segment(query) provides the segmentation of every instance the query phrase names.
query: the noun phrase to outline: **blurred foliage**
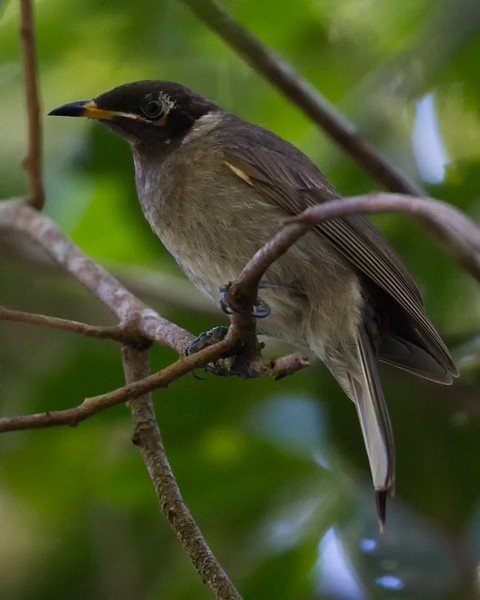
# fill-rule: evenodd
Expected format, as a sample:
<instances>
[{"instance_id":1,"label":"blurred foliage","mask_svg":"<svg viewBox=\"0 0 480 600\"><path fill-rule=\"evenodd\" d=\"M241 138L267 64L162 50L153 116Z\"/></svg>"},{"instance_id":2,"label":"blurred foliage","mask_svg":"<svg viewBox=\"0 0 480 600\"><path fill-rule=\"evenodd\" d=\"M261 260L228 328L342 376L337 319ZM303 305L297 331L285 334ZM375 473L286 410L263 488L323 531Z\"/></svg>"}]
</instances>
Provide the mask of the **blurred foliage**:
<instances>
[{"instance_id":1,"label":"blurred foliage","mask_svg":"<svg viewBox=\"0 0 480 600\"><path fill-rule=\"evenodd\" d=\"M379 599L469 599L478 594L478 563L480 551L479 310L479 287L446 258L414 222L398 215L374 220L399 250L420 282L430 314L465 369L459 383L447 389L386 369L382 373L397 440L398 470L397 496L390 504L386 533L378 532L367 462L355 412L323 367L317 365L282 382L225 380L207 376L203 382L189 376L154 395L168 454L186 500L213 549L248 600ZM225 7L264 41L285 56L355 123L392 161L422 182L433 196L449 200L478 220L480 179L480 3L476 0L265 0L224 0ZM137 599L200 600L209 596L161 515L138 450L130 443L131 423L126 407L118 407L74 428L7 434L0 438L0 516L2 527L0 558L0 597L14 600ZM40 72L44 112L66 102L89 98L121 83L146 77L181 81L243 117L275 130L307 152L344 194L373 190L375 183L181 4L174 1L44 0L36 3ZM178 269L149 230L136 202L130 153L125 144L89 122L45 118L45 173L48 196L47 212L86 251L100 260L113 260L176 274ZM12 323L0 323L0 398L2 415L20 414L71 406L86 397L123 385L119 352L116 345ZM111 317L76 284L12 252L24 242L1 239L0 302L8 306L98 323L111 322ZM19 196L27 192L27 180L20 164L25 152L25 105L18 33L18 2L0 3L0 198ZM213 326L217 321L157 301L154 307L196 333ZM153 351L152 369L172 361L172 353L159 347ZM39 251L27 247L30 258Z\"/></svg>"}]
</instances>

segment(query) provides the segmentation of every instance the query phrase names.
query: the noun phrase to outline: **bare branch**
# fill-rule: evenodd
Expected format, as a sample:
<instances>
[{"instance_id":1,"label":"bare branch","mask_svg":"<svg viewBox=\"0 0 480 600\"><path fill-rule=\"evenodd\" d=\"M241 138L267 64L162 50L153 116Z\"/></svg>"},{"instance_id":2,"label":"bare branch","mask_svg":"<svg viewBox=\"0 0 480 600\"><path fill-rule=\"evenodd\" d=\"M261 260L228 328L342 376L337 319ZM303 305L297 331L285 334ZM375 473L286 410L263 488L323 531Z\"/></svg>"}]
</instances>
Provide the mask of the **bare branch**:
<instances>
[{"instance_id":1,"label":"bare branch","mask_svg":"<svg viewBox=\"0 0 480 600\"><path fill-rule=\"evenodd\" d=\"M393 165L362 137L353 124L330 104L328 100L323 96L289 64L281 57L266 47L214 0L182 0L192 11L210 27L247 61L253 69L263 74L266 79L279 89L316 123L366 171L377 181L392 191L421 196L424 192L419 186Z\"/></svg>"},{"instance_id":2,"label":"bare branch","mask_svg":"<svg viewBox=\"0 0 480 600\"><path fill-rule=\"evenodd\" d=\"M220 307L215 305L190 282L184 277L163 272L161 269L128 264L112 260L108 260L102 257L101 264L123 284L137 296L144 298L147 303L151 302L212 318L220 318L222 314ZM23 236L15 235L0 237L0 256L21 261L37 273L59 277L69 276L59 265L55 263L46 255L38 253L32 253Z\"/></svg>"},{"instance_id":3,"label":"bare branch","mask_svg":"<svg viewBox=\"0 0 480 600\"><path fill-rule=\"evenodd\" d=\"M139 397L161 387L166 387L180 377L217 359L232 348L238 340L232 331L224 340L212 346L207 347L197 353L190 356L180 358L160 371L140 380L107 393L86 399L78 406L68 409L15 417L8 417L0 418L0 433L20 430L45 428L63 425L75 426L86 419L113 406Z\"/></svg>"},{"instance_id":4,"label":"bare branch","mask_svg":"<svg viewBox=\"0 0 480 600\"><path fill-rule=\"evenodd\" d=\"M69 273L114 313L125 328L129 328L132 337L143 336L147 339L158 342L181 353L193 336L189 332L165 319L152 309L146 306L104 269L93 261L64 234L62 233L51 219L18 201L5 201L0 204L0 229L12 229L22 233L41 246L44 251L60 266Z\"/></svg>"},{"instance_id":5,"label":"bare branch","mask_svg":"<svg viewBox=\"0 0 480 600\"><path fill-rule=\"evenodd\" d=\"M0 320L5 320L37 325L73 332L89 337L101 339L111 339L116 341L125 343L131 341L122 326L95 326L76 321L48 316L39 314L9 309L0 305Z\"/></svg>"},{"instance_id":6,"label":"bare branch","mask_svg":"<svg viewBox=\"0 0 480 600\"><path fill-rule=\"evenodd\" d=\"M156 492L162 512L172 527L202 580L210 589L218 600L241 600L240 595L209 547L183 499L165 452L150 392L130 403L135 429L133 441L139 446ZM144 351L139 351L125 345L122 352L124 368L127 384L133 384L148 377L148 354Z\"/></svg>"},{"instance_id":7,"label":"bare branch","mask_svg":"<svg viewBox=\"0 0 480 600\"><path fill-rule=\"evenodd\" d=\"M63 234L52 221L32 208L15 201L0 202L0 230L9 228L21 232L36 242L65 270L70 273L107 306L121 320L121 325L114 327L96 327L72 321L0 308L0 318L46 325L96 337L109 337L123 342L142 339L156 341L181 353L193 338L190 333L161 317L154 311L146 306L121 285L115 278L90 259ZM69 409L16 417L7 417L0 419L0 432L51 427L62 425L75 425L95 414L108 408L169 384L185 374L215 361L231 351L240 341L245 349L244 354L246 362L254 373L279 378L307 366L308 362L302 358L285 358L274 362L262 361L255 333L255 319L249 315L256 298L256 285L250 293L236 299L241 312L232 316L232 325L225 339L193 355L181 358L161 371L142 380L99 396L88 398L80 405Z\"/></svg>"},{"instance_id":8,"label":"bare branch","mask_svg":"<svg viewBox=\"0 0 480 600\"><path fill-rule=\"evenodd\" d=\"M38 88L34 18L32 0L20 0L20 9L21 18L20 35L22 43L28 118L28 152L23 164L29 174L31 195L30 204L40 211L44 205L44 192L42 174L42 137L40 115L40 104Z\"/></svg>"}]
</instances>

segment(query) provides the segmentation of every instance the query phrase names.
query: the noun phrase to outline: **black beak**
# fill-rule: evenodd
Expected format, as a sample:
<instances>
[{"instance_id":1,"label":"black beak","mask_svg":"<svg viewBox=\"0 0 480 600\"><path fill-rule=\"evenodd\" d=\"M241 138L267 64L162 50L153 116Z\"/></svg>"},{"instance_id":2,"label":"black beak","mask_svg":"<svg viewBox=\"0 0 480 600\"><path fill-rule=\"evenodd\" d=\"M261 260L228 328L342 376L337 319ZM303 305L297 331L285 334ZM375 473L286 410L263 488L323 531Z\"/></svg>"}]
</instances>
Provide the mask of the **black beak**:
<instances>
[{"instance_id":1,"label":"black beak","mask_svg":"<svg viewBox=\"0 0 480 600\"><path fill-rule=\"evenodd\" d=\"M52 116L84 117L105 120L110 120L115 116L115 112L99 108L94 100L90 100L86 101L74 102L59 107L47 113Z\"/></svg>"},{"instance_id":2,"label":"black beak","mask_svg":"<svg viewBox=\"0 0 480 600\"><path fill-rule=\"evenodd\" d=\"M91 101L83 101L79 102L75 102L63 105L47 113L52 116L65 116L78 117L85 116L86 107Z\"/></svg>"}]
</instances>

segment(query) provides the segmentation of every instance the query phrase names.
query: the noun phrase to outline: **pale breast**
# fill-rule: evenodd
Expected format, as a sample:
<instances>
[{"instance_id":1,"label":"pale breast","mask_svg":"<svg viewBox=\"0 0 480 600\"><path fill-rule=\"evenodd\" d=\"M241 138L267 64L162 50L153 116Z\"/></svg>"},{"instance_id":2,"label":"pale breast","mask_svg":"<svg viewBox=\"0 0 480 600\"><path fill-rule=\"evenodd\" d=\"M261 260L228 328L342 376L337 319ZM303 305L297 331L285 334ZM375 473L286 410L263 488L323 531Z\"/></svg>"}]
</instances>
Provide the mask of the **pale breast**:
<instances>
[{"instance_id":1,"label":"pale breast","mask_svg":"<svg viewBox=\"0 0 480 600\"><path fill-rule=\"evenodd\" d=\"M235 175L225 164L221 146L200 135L198 129L188 141L165 157L161 163L153 159L135 158L137 188L143 211L152 228L189 278L204 292L217 302L220 297L220 288L237 277L247 262L260 247L278 231L287 215L284 211ZM265 280L270 283L279 284L280 288L261 290L260 294L271 306L273 314L258 325L265 332L298 344L312 336L312 330L322 330L327 337L334 334L338 318L348 320L354 318L352 288L359 288L358 280L348 263L317 233L309 232L265 273ZM341 326L350 328L345 321Z\"/></svg>"}]
</instances>

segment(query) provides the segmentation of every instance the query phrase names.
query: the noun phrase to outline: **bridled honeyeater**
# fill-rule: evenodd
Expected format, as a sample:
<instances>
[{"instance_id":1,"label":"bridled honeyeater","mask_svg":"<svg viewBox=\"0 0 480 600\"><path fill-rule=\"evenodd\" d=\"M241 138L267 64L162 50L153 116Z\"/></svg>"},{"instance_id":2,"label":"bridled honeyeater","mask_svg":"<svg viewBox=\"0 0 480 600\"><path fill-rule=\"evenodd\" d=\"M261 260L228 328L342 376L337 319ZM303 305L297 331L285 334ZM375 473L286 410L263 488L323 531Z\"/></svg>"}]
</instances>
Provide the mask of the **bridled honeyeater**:
<instances>
[{"instance_id":1,"label":"bridled honeyeater","mask_svg":"<svg viewBox=\"0 0 480 600\"><path fill-rule=\"evenodd\" d=\"M294 215L315 204L341 197L317 167L295 147L272 132L243 120L177 83L151 80L122 85L89 101L69 103L52 111L51 115L94 118L128 141L134 157L137 194L145 216L154 231L188 277L213 300L218 303L222 286L235 279L255 252L277 232L286 217ZM391 246L371 224L361 216L324 221L306 234L267 270L261 296L271 309L270 315L258 322L258 331L315 353L326 365L357 409L375 488L380 521L384 522L386 497L394 493L395 461L392 429L377 369L378 360L439 383L449 384L458 373L447 348L426 315L417 284Z\"/></svg>"}]
</instances>

